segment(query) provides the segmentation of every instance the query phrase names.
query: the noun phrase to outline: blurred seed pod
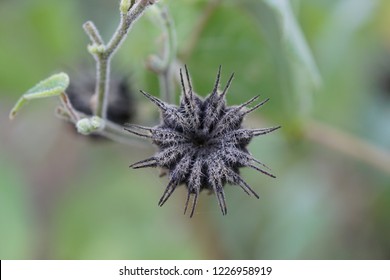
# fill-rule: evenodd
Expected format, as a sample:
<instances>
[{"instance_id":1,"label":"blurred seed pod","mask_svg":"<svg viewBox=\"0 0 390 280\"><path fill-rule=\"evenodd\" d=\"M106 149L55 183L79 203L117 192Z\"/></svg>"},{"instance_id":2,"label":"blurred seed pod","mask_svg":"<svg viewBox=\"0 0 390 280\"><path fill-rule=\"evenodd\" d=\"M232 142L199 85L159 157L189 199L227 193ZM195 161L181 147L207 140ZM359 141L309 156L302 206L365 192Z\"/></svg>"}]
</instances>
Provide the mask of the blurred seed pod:
<instances>
[{"instance_id":1,"label":"blurred seed pod","mask_svg":"<svg viewBox=\"0 0 390 280\"><path fill-rule=\"evenodd\" d=\"M110 80L108 105L107 112L107 119L119 125L122 125L135 119L136 113L135 98L129 80L126 76L118 77L113 76ZM90 73L84 73L72 79L66 92L73 107L78 111L90 116L93 116L92 103L95 87L95 76ZM105 137L91 134L91 138L96 139L101 139Z\"/></svg>"}]
</instances>

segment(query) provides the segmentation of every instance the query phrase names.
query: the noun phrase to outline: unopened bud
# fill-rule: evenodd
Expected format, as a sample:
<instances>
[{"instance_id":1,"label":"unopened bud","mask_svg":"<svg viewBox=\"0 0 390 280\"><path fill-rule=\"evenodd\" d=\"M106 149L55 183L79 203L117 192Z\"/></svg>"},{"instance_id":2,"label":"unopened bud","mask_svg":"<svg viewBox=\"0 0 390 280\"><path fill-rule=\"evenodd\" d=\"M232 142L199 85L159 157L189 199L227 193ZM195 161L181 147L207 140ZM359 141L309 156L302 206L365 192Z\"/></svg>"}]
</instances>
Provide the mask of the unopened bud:
<instances>
[{"instance_id":1,"label":"unopened bud","mask_svg":"<svg viewBox=\"0 0 390 280\"><path fill-rule=\"evenodd\" d=\"M91 118L84 118L79 120L76 124L77 130L80 134L87 135L91 134L92 133L103 129L104 127L104 120L96 116L95 116Z\"/></svg>"},{"instance_id":2,"label":"unopened bud","mask_svg":"<svg viewBox=\"0 0 390 280\"><path fill-rule=\"evenodd\" d=\"M105 52L105 47L104 45L90 44L92 45L88 45L88 51L92 54L100 54Z\"/></svg>"},{"instance_id":3,"label":"unopened bud","mask_svg":"<svg viewBox=\"0 0 390 280\"><path fill-rule=\"evenodd\" d=\"M135 0L121 0L120 7L120 12L124 14L127 13L133 4L133 1Z\"/></svg>"}]
</instances>

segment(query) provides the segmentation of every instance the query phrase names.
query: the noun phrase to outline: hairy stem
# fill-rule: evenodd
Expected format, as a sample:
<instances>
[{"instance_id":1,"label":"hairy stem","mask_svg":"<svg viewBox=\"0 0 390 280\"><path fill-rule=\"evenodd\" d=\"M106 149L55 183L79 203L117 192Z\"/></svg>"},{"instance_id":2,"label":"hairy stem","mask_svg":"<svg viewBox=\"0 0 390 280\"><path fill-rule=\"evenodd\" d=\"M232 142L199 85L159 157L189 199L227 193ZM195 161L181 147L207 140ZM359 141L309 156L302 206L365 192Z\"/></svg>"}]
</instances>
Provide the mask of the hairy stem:
<instances>
[{"instance_id":1,"label":"hairy stem","mask_svg":"<svg viewBox=\"0 0 390 280\"><path fill-rule=\"evenodd\" d=\"M97 64L97 77L94 100L95 101L94 108L94 114L106 120L107 108L107 102L109 93L110 65L111 59L112 57L118 49L120 45L125 39L132 25L143 13L148 6L154 4L155 0L140 0L135 3L131 1L128 11L123 11L121 6L121 20L114 34L107 45L105 45L92 21L84 24L84 29L90 38L93 44L90 49L90 51L93 55Z\"/></svg>"},{"instance_id":2,"label":"hairy stem","mask_svg":"<svg viewBox=\"0 0 390 280\"><path fill-rule=\"evenodd\" d=\"M98 45L104 45L104 42L98 30L92 21L87 21L83 26L84 29L87 34L92 42Z\"/></svg>"},{"instance_id":3,"label":"hairy stem","mask_svg":"<svg viewBox=\"0 0 390 280\"><path fill-rule=\"evenodd\" d=\"M77 122L80 119L78 114L71 104L67 95L65 92L62 92L60 95L60 99L63 106L66 110L68 115L73 122ZM64 113L63 116L65 116Z\"/></svg>"},{"instance_id":4,"label":"hairy stem","mask_svg":"<svg viewBox=\"0 0 390 280\"><path fill-rule=\"evenodd\" d=\"M95 94L94 99L96 103L94 105L94 114L104 119L106 119L107 106L109 90L109 81L110 75L109 73L110 57L103 58L105 57L103 55L99 55L97 61L97 76Z\"/></svg>"},{"instance_id":5,"label":"hairy stem","mask_svg":"<svg viewBox=\"0 0 390 280\"><path fill-rule=\"evenodd\" d=\"M107 119L103 121L104 123L103 129L93 132L95 134L100 135L119 143L133 146L142 147L149 147L148 143L139 138L132 135L126 132L123 127ZM61 97L62 106L57 107L56 112L57 116L64 120L74 124L76 124L78 120L90 117L85 114L74 109L67 98L66 94L62 94Z\"/></svg>"}]
</instances>

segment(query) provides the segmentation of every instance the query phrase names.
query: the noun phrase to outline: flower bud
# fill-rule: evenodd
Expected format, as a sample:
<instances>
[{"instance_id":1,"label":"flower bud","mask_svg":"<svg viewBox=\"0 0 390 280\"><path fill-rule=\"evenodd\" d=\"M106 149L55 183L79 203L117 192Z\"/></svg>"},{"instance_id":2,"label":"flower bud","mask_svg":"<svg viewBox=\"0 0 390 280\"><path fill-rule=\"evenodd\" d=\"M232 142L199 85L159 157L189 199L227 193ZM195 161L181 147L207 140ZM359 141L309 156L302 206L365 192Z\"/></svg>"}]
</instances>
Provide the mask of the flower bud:
<instances>
[{"instance_id":1,"label":"flower bud","mask_svg":"<svg viewBox=\"0 0 390 280\"><path fill-rule=\"evenodd\" d=\"M133 0L121 0L120 7L120 12L124 14L128 12L132 5Z\"/></svg>"},{"instance_id":2,"label":"flower bud","mask_svg":"<svg viewBox=\"0 0 390 280\"><path fill-rule=\"evenodd\" d=\"M104 127L104 120L96 116L95 116L91 118L84 118L79 120L76 124L77 130L80 134L87 135L91 134L92 133L103 129Z\"/></svg>"}]
</instances>

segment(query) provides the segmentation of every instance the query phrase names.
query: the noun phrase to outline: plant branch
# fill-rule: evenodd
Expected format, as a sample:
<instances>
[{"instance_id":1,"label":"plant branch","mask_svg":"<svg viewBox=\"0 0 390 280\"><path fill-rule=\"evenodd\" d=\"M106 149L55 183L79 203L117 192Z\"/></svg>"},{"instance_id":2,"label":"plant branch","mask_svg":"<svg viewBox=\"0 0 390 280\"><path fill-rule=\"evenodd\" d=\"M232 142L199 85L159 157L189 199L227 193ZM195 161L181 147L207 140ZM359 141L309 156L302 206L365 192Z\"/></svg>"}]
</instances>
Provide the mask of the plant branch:
<instances>
[{"instance_id":1,"label":"plant branch","mask_svg":"<svg viewBox=\"0 0 390 280\"><path fill-rule=\"evenodd\" d=\"M390 175L390 151L385 150L375 146L361 139L359 139L345 132L315 120L309 120L303 130L304 137L314 142L322 145L368 164L381 170Z\"/></svg>"},{"instance_id":2,"label":"plant branch","mask_svg":"<svg viewBox=\"0 0 390 280\"><path fill-rule=\"evenodd\" d=\"M76 122L80 119L79 115L71 104L69 99L66 93L65 92L61 92L63 93L60 93L60 99L63 106L65 108L69 118L73 121L71 122ZM63 114L61 115L65 116L65 114ZM60 113L60 111L57 112Z\"/></svg>"},{"instance_id":3,"label":"plant branch","mask_svg":"<svg viewBox=\"0 0 390 280\"><path fill-rule=\"evenodd\" d=\"M106 119L103 126L101 130L94 131L93 134L100 135L119 143L140 147L149 147L148 143L137 137L135 137L131 134L127 133L123 128L123 127L113 122ZM62 106L57 107L56 112L57 116L64 120L74 124L75 125L80 120L91 117L81 112L77 111L71 106L71 110L63 103L67 101L61 99L62 103Z\"/></svg>"},{"instance_id":4,"label":"plant branch","mask_svg":"<svg viewBox=\"0 0 390 280\"><path fill-rule=\"evenodd\" d=\"M160 26L163 30L163 37L164 41L163 52L161 57L154 55L150 56L147 63L148 68L157 74L159 78L160 90L160 94L163 100L169 103L173 103L174 82L173 73L173 65L176 59L177 49L176 32L173 20L170 15L168 11L167 7L160 4L155 6L153 10L154 14L153 14L156 25Z\"/></svg>"},{"instance_id":5,"label":"plant branch","mask_svg":"<svg viewBox=\"0 0 390 280\"><path fill-rule=\"evenodd\" d=\"M98 30L94 24L93 22L89 21L83 25L83 27L86 33L89 37L92 42L98 45L104 45L104 42Z\"/></svg>"},{"instance_id":6,"label":"plant branch","mask_svg":"<svg viewBox=\"0 0 390 280\"><path fill-rule=\"evenodd\" d=\"M106 121L107 103L109 92L110 65L112 57L118 49L120 45L125 39L132 25L143 13L148 6L154 4L157 0L140 0L137 2L122 0L120 5L121 19L118 27L107 45L105 45L99 34L99 33L95 26L91 21L84 24L84 29L90 38L93 44L89 46L89 50L95 59L97 66L97 75L95 93L93 101L95 102L93 110L96 116L100 117Z\"/></svg>"}]
</instances>

